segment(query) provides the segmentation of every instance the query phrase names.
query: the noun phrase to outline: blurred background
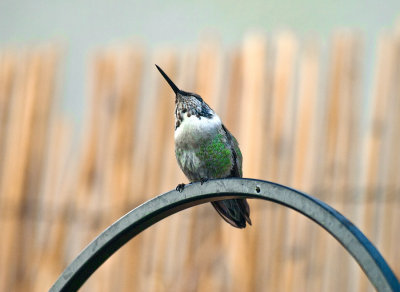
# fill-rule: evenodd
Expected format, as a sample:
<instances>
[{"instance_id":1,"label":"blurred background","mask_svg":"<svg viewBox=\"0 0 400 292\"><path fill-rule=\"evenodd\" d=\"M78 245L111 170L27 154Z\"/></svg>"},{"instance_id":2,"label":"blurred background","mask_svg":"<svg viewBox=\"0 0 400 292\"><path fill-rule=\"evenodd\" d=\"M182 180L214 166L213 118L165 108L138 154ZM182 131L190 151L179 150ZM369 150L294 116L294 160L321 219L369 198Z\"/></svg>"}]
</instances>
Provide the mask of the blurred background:
<instances>
[{"instance_id":1,"label":"blurred background","mask_svg":"<svg viewBox=\"0 0 400 292\"><path fill-rule=\"evenodd\" d=\"M278 182L306 192L330 204L357 225L378 248L399 278L400 274L399 224L400 220L400 60L400 2L344 1L154 1L13 1L0 2L0 231L0 291L47 291L63 270L93 238L114 221L138 205L187 181L175 161L173 141L174 123L174 95L153 65L159 64L182 89L199 93L221 117L229 130L238 138L244 157L244 176ZM250 201L253 227L238 231L221 220L210 204L195 207L165 219L133 239L105 263L83 287L81 291L368 291L373 289L357 264L334 239L314 223L292 211L272 203Z\"/></svg>"}]
</instances>

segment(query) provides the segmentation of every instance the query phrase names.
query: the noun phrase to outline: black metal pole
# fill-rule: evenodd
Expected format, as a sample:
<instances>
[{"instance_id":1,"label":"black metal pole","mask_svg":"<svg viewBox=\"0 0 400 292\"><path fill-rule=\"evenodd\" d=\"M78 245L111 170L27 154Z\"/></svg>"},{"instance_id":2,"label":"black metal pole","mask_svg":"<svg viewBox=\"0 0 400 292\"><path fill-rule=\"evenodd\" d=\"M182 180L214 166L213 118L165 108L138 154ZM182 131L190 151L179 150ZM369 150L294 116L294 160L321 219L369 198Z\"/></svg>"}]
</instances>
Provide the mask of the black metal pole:
<instances>
[{"instance_id":1,"label":"black metal pole","mask_svg":"<svg viewBox=\"0 0 400 292\"><path fill-rule=\"evenodd\" d=\"M187 185L183 192L171 191L146 202L128 213L110 226L85 248L64 271L49 291L77 291L98 267L123 245L143 230L170 215L187 208L207 202L231 198L246 198L261 199L278 203L293 209L312 219L337 239L357 261L371 282L378 291L387 291L400 292L400 283L382 256L369 240L365 237L361 231L342 215L325 203L306 194L282 185L260 180L235 178L212 180L206 182L202 185L198 183ZM254 224L262 224L262 222L254 222Z\"/></svg>"}]
</instances>

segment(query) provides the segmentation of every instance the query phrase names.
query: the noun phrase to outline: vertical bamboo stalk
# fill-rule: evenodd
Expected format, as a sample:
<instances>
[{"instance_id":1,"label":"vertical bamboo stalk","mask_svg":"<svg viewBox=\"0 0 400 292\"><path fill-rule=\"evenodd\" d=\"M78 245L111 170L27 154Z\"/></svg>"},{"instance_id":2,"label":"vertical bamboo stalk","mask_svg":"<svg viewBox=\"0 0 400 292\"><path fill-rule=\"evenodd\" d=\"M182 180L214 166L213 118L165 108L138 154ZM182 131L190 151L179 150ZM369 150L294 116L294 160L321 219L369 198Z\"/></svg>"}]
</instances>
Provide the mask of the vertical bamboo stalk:
<instances>
[{"instance_id":1,"label":"vertical bamboo stalk","mask_svg":"<svg viewBox=\"0 0 400 292\"><path fill-rule=\"evenodd\" d=\"M317 139L316 139L318 120L318 86L321 82L320 75L320 66L319 61L320 55L318 45L314 42L310 42L305 44L300 60L299 74L297 111L294 135L293 160L291 178L293 187L308 192L312 190L313 184L313 178L315 174L315 164L317 160ZM287 244L286 250L290 259L288 264L282 277L285 281L284 291L306 291L306 283L309 279L307 272L309 269L309 237L311 234L311 228L309 220L293 212L288 213Z\"/></svg>"},{"instance_id":2,"label":"vertical bamboo stalk","mask_svg":"<svg viewBox=\"0 0 400 292\"><path fill-rule=\"evenodd\" d=\"M376 237L376 230L378 222L377 211L376 207L382 196L381 188L383 160L385 154L383 142L388 129L385 125L386 116L391 106L389 101L391 94L391 87L394 80L393 75L395 68L395 53L393 40L388 36L384 36L379 42L375 88L372 97L371 118L368 122L368 131L365 143L366 145L365 158L367 162L366 170L362 185L366 186L363 195L363 202L362 219L360 228L373 242ZM360 283L359 291L366 291L367 284L364 278Z\"/></svg>"},{"instance_id":3,"label":"vertical bamboo stalk","mask_svg":"<svg viewBox=\"0 0 400 292\"><path fill-rule=\"evenodd\" d=\"M110 202L108 197L101 191L105 180L105 169L100 167L105 160L107 153L108 145L108 141L103 133L105 129L109 130L108 123L109 98L113 93L113 88L112 84L115 71L115 65L112 61L110 54L106 52L98 54L95 60L94 72L92 81L94 85L91 96L89 123L85 124L89 132L84 141L78 168L78 180L75 187L76 193L74 197L74 221L70 228L70 237L74 238L74 242L68 242L67 245L70 245L71 253L77 254L92 238L98 234L98 230L104 226L104 216L106 209ZM94 276L90 278L83 289L101 291L105 289L107 279L105 271L99 270Z\"/></svg>"},{"instance_id":4,"label":"vertical bamboo stalk","mask_svg":"<svg viewBox=\"0 0 400 292\"><path fill-rule=\"evenodd\" d=\"M276 58L273 75L274 74L270 123L270 131L267 143L270 150L266 153L268 160L266 163L270 164L268 179L281 183L287 183L289 178L288 168L291 158L291 139L293 123L293 113L294 108L293 99L293 95L294 69L298 46L296 38L290 33L284 32L279 34L276 40ZM274 291L280 290L283 283L281 277L285 263L285 255L283 246L285 245L287 211L280 207L276 207L271 213L270 221L277 222L272 226L273 230L273 240L271 249L274 251L271 260L273 264L271 268L271 278L270 289Z\"/></svg>"},{"instance_id":5,"label":"vertical bamboo stalk","mask_svg":"<svg viewBox=\"0 0 400 292\"><path fill-rule=\"evenodd\" d=\"M0 179L2 176L2 167L4 159L5 154L6 140L7 135L6 131L8 122L10 108L13 83L15 79L15 75L16 63L15 56L10 52L0 52ZM0 194L0 205L1 203L1 198L2 194ZM1 204L0 206L0 212L1 210ZM0 183L1 185L1 178Z\"/></svg>"},{"instance_id":6,"label":"vertical bamboo stalk","mask_svg":"<svg viewBox=\"0 0 400 292\"><path fill-rule=\"evenodd\" d=\"M29 140L32 129L32 121L34 110L34 105L38 102L37 87L38 79L40 75L39 69L40 63L40 57L35 53L28 61L27 65L20 64L21 76L17 81L15 94L10 115L10 127L8 131L7 143L5 153L4 167L1 193L3 194L3 206L7 213L3 230L4 234L4 241L0 253L0 267L8 267L0 274L0 290L7 290L18 289L17 274L18 268L21 258L22 232L23 222L21 217L23 211L22 207L25 199L24 184L26 177L26 169L29 157Z\"/></svg>"},{"instance_id":7,"label":"vertical bamboo stalk","mask_svg":"<svg viewBox=\"0 0 400 292\"><path fill-rule=\"evenodd\" d=\"M43 214L36 232L36 241L35 245L39 249L30 265L35 272L34 276L31 277L29 287L34 291L42 291L49 288L62 271L64 264L64 249L66 228L65 217L66 209L68 208L69 192L65 191L68 184L64 184L65 176L65 170L67 166L70 155L71 125L64 120L58 117L54 117L53 123L55 123L51 131L49 146L49 151L44 171L44 180L38 208L38 214Z\"/></svg>"},{"instance_id":8,"label":"vertical bamboo stalk","mask_svg":"<svg viewBox=\"0 0 400 292\"><path fill-rule=\"evenodd\" d=\"M326 189L334 195L334 200L331 201L332 206L345 214L354 208L349 204L354 198L352 193L355 183L355 176L352 167L358 163L359 146L358 142L359 132L358 124L355 122L359 120L360 113L358 85L359 67L358 56L361 55L359 43L354 34L344 32L336 37L337 50L338 54L333 56L333 60L338 66L332 66L332 81L328 98L328 105L335 104L338 116L336 117L331 114L328 120L328 132L331 128L331 137L328 136L328 157L327 182ZM325 269L324 286L334 290L341 289L345 289L353 283L349 280L349 269L351 264L354 264L346 254L343 248L333 241L329 240L326 247L329 252L327 261L332 269L336 269L336 273L341 277L342 281L336 281L331 277L332 273L329 269Z\"/></svg>"},{"instance_id":9,"label":"vertical bamboo stalk","mask_svg":"<svg viewBox=\"0 0 400 292\"><path fill-rule=\"evenodd\" d=\"M330 69L328 79L329 88L324 105L326 116L319 117L323 120L323 130L321 131L320 144L324 150L320 152L323 158L317 161L318 165L315 179L321 183L316 183L320 191L327 189L332 185L332 165L334 157L337 132L337 127L339 112L339 100L338 96L339 84L339 79L342 66L341 60L343 53L343 49L339 45L339 37L333 40L329 65ZM311 257L311 261L314 267L311 271L312 278L307 283L307 290L322 290L325 284L324 277L324 273L327 268L326 261L326 251L325 247L327 240L327 235L319 230L312 238L311 245L314 252Z\"/></svg>"},{"instance_id":10,"label":"vertical bamboo stalk","mask_svg":"<svg viewBox=\"0 0 400 292\"><path fill-rule=\"evenodd\" d=\"M307 191L311 191L313 186L313 175L315 171L315 165L317 162L317 158L315 154L317 151L317 131L319 103L318 97L321 72L320 67L320 52L319 45L314 41L310 41L304 45L303 52L300 61L298 90L297 91L297 111L294 134L295 138L294 147L292 174L293 187Z\"/></svg>"},{"instance_id":11,"label":"vertical bamboo stalk","mask_svg":"<svg viewBox=\"0 0 400 292\"><path fill-rule=\"evenodd\" d=\"M399 99L400 90L399 86L400 72L400 25L398 25L394 38L395 52L395 70L393 78L393 93L392 91L390 114L391 119L387 123L389 128L387 140L389 157L385 176L387 185L385 196L385 208L382 212L383 216L381 237L378 246L389 262L398 278L400 273L400 252L398 248L398 243L400 239L396 222L400 222L400 195L399 197L400 183L396 174L399 174L400 160L400 153L398 150L400 146L400 97Z\"/></svg>"},{"instance_id":12,"label":"vertical bamboo stalk","mask_svg":"<svg viewBox=\"0 0 400 292\"><path fill-rule=\"evenodd\" d=\"M56 49L50 46L50 47L41 48L39 54L39 76L36 87L37 93L37 99L33 109L31 127L31 133L29 138L28 157L26 168L26 176L24 190L24 218L22 231L21 256L21 262L17 273L20 275L19 284L22 290L30 289L30 280L36 271L30 268L36 252L34 248L35 236L37 229L37 221L30 219L36 217L38 221L42 220L43 214L37 212L38 204L41 194L41 185L44 178L43 176L46 156L48 151L50 113L52 109L55 93L56 80L59 55Z\"/></svg>"},{"instance_id":13,"label":"vertical bamboo stalk","mask_svg":"<svg viewBox=\"0 0 400 292\"><path fill-rule=\"evenodd\" d=\"M119 103L117 112L115 114L118 122L116 130L116 139L112 140L111 148L114 166L108 169L108 175L111 179L111 184L104 190L111 196L112 216L109 220L112 221L124 214L134 205L128 203L134 198L129 198L133 194L137 195L136 191L133 187L134 184L132 174L135 161L133 159L136 144L134 138L137 134L138 113L139 109L139 95L140 85L143 81L143 54L140 47L134 48L129 46L125 49L115 51L117 65L116 76L116 93L121 99ZM136 241L132 244L120 252L119 256L109 268L111 277L109 289L115 289L117 280L119 285L117 289L124 290L128 290L135 285L137 272L132 273L132 267L139 266L140 257L134 251L140 246L141 242ZM119 271L119 267L123 267L124 274Z\"/></svg>"},{"instance_id":14,"label":"vertical bamboo stalk","mask_svg":"<svg viewBox=\"0 0 400 292\"><path fill-rule=\"evenodd\" d=\"M6 170L5 167L5 162L7 142L7 138L10 136L7 132L7 128L10 128L9 113L11 110L12 101L11 97L12 95L13 85L16 79L16 72L17 67L16 56L10 52L2 52L0 56L0 191L4 188L2 183L6 183L2 178ZM0 192L0 230L5 230L6 226L11 223L7 221L11 219L12 214L8 214L7 209L7 199L6 193ZM2 270L6 269L5 252L0 247L0 269Z\"/></svg>"}]
</instances>

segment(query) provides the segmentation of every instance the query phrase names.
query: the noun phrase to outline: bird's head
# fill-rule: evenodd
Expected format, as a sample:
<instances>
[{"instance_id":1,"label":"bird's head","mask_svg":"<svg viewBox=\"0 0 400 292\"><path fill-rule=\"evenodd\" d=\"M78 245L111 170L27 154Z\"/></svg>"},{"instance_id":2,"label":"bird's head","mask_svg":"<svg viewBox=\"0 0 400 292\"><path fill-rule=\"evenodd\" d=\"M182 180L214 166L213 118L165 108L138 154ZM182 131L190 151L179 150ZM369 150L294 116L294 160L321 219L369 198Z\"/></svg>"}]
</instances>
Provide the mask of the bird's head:
<instances>
[{"instance_id":1,"label":"bird's head","mask_svg":"<svg viewBox=\"0 0 400 292\"><path fill-rule=\"evenodd\" d=\"M177 110L182 113L187 113L189 116L192 115L198 116L199 118L202 117L211 118L214 114L213 110L208 106L198 94L187 92L179 89L160 67L156 65L157 68L161 74L168 83L176 95L175 102Z\"/></svg>"}]
</instances>

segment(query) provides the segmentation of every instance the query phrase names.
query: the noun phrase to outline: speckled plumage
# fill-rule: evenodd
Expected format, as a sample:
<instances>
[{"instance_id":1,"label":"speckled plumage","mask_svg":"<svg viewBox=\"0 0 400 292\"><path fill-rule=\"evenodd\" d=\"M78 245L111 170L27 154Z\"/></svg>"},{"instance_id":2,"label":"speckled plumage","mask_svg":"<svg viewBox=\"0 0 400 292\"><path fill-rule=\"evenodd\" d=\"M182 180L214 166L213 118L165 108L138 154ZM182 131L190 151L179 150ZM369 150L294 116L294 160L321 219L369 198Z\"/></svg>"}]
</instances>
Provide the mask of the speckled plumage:
<instances>
[{"instance_id":1,"label":"speckled plumage","mask_svg":"<svg viewBox=\"0 0 400 292\"><path fill-rule=\"evenodd\" d=\"M237 140L234 137L225 127L218 116L202 99L199 95L179 90L162 70L157 66L160 72L170 85L176 94L175 105L175 152L178 164L188 179L192 182L203 181L203 180L230 177L242 177L242 157ZM212 204L225 221L238 228L242 228L246 227L246 222L251 224L249 207L246 199L233 199L213 202Z\"/></svg>"}]
</instances>

